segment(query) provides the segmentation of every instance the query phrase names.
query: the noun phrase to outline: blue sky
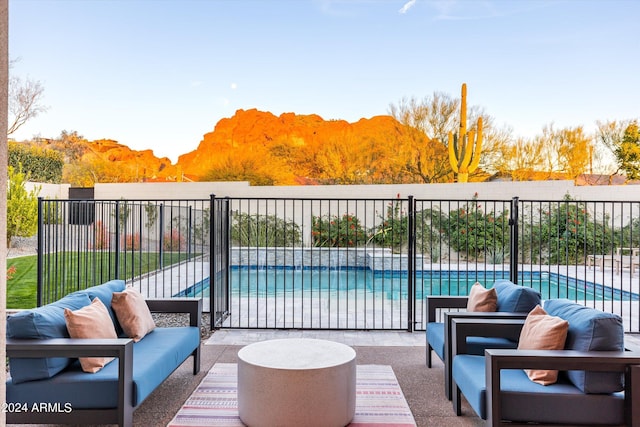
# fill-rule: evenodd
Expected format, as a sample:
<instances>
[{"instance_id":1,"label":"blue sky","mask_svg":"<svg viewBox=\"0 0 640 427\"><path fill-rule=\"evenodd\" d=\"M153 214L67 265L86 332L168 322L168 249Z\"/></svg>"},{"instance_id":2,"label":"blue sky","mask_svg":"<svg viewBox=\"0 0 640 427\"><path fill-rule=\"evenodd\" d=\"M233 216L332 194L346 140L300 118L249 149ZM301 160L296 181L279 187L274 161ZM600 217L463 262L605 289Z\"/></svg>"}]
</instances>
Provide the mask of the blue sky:
<instances>
[{"instance_id":1,"label":"blue sky","mask_svg":"<svg viewBox=\"0 0 640 427\"><path fill-rule=\"evenodd\" d=\"M511 127L515 136L533 137L547 124L562 127L583 125L590 132L597 121L640 118L640 36L638 32L639 0L518 0L252 0L9 0L9 33L10 59L17 60L10 73L41 81L45 88L44 104L50 109L13 135L19 140L35 136L56 137L63 130L76 131L88 139L110 138L138 150L149 149L176 162L178 155L196 149L204 134L213 130L219 119L233 116L236 110L253 108L274 113L318 114L325 119L343 119L351 122L389 113L389 104L398 104L403 97L423 98L439 91L458 97L462 82L468 83L468 104L481 106L502 126Z\"/></svg>"}]
</instances>

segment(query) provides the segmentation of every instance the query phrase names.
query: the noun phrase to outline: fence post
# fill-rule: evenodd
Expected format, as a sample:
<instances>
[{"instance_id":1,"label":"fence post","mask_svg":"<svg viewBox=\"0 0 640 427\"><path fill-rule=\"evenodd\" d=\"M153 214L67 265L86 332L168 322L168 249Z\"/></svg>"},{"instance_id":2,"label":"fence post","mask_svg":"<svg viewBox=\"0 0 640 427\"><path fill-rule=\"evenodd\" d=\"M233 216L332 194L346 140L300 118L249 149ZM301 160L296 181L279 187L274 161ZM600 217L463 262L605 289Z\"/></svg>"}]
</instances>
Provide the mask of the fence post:
<instances>
[{"instance_id":1,"label":"fence post","mask_svg":"<svg viewBox=\"0 0 640 427\"><path fill-rule=\"evenodd\" d=\"M223 317L228 315L229 311L230 293L231 245L231 241L230 230L231 224L230 205L231 207L230 197L226 196L224 200L224 231L223 235L225 255L224 258L224 290L225 294L224 298L225 304Z\"/></svg>"},{"instance_id":2,"label":"fence post","mask_svg":"<svg viewBox=\"0 0 640 427\"><path fill-rule=\"evenodd\" d=\"M414 312L415 292L415 268L416 240L415 236L416 232L415 221L415 201L413 195L408 195L408 252L407 275L407 332L413 332L415 324Z\"/></svg>"},{"instance_id":3,"label":"fence post","mask_svg":"<svg viewBox=\"0 0 640 427\"><path fill-rule=\"evenodd\" d=\"M164 238L164 203L160 203L159 208L159 222L158 220L159 228L159 249L158 247L159 255L159 265L161 269L164 268Z\"/></svg>"},{"instance_id":4,"label":"fence post","mask_svg":"<svg viewBox=\"0 0 640 427\"><path fill-rule=\"evenodd\" d=\"M191 261L192 247L191 249L192 229L192 206L189 205L188 208L187 232L187 259Z\"/></svg>"},{"instance_id":5,"label":"fence post","mask_svg":"<svg viewBox=\"0 0 640 427\"><path fill-rule=\"evenodd\" d=\"M519 248L518 236L519 203L519 197L513 197L511 201L510 218L509 217L510 235L509 255L510 257L510 281L517 285L518 282L518 246Z\"/></svg>"},{"instance_id":6,"label":"fence post","mask_svg":"<svg viewBox=\"0 0 640 427\"><path fill-rule=\"evenodd\" d=\"M115 279L119 279L120 267L120 207L119 200L116 200L115 213Z\"/></svg>"},{"instance_id":7,"label":"fence post","mask_svg":"<svg viewBox=\"0 0 640 427\"><path fill-rule=\"evenodd\" d=\"M37 225L37 288L36 299L37 297L36 306L38 307L42 306L43 300L43 244L42 246L43 238L43 197L38 197L37 218L38 218Z\"/></svg>"},{"instance_id":8,"label":"fence post","mask_svg":"<svg viewBox=\"0 0 640 427\"><path fill-rule=\"evenodd\" d=\"M216 294L216 281L215 272L216 252L215 237L217 230L215 226L216 218L217 218L215 208L215 194L210 194L210 200L209 231L209 294L210 330L215 330L214 326L216 315L216 306L215 302Z\"/></svg>"}]
</instances>

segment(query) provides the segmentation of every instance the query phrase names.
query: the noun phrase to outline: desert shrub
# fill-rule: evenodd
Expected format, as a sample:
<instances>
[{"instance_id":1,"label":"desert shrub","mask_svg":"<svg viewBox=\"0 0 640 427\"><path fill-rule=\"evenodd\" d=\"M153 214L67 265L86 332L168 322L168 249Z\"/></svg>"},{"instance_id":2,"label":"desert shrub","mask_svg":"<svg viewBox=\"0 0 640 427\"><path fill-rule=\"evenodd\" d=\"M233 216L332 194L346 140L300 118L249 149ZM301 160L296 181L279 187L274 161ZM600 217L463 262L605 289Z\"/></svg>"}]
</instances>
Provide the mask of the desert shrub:
<instances>
[{"instance_id":1,"label":"desert shrub","mask_svg":"<svg viewBox=\"0 0 640 427\"><path fill-rule=\"evenodd\" d=\"M110 241L109 235L109 231L102 221L98 220L95 224L94 231L94 246L93 244L94 249L108 249Z\"/></svg>"},{"instance_id":2,"label":"desert shrub","mask_svg":"<svg viewBox=\"0 0 640 427\"><path fill-rule=\"evenodd\" d=\"M397 249L408 242L408 217L405 210L402 209L402 201L398 200L394 200L388 204L385 216L380 216L381 221L379 225L373 228L370 233L370 240L379 246L393 249Z\"/></svg>"},{"instance_id":3,"label":"desert shrub","mask_svg":"<svg viewBox=\"0 0 640 427\"><path fill-rule=\"evenodd\" d=\"M416 224L416 247L418 252L424 254L428 254L432 262L436 262L440 259L442 252L442 246L445 239L445 229L448 216L437 207L433 208L429 208L416 212L415 218Z\"/></svg>"},{"instance_id":4,"label":"desert shrub","mask_svg":"<svg viewBox=\"0 0 640 427\"><path fill-rule=\"evenodd\" d=\"M133 234L127 234L122 238L121 243L121 248L126 251L135 250L140 250L140 233L135 233Z\"/></svg>"},{"instance_id":5,"label":"desert shrub","mask_svg":"<svg viewBox=\"0 0 640 427\"><path fill-rule=\"evenodd\" d=\"M6 231L6 241L7 247L11 247L11 241L13 237L30 237L36 234L37 230L38 216L38 198L39 188L35 188L30 191L27 190L25 185L30 176L23 172L21 166L17 169L8 165L8 184L6 214L7 218Z\"/></svg>"},{"instance_id":6,"label":"desert shrub","mask_svg":"<svg viewBox=\"0 0 640 427\"><path fill-rule=\"evenodd\" d=\"M231 235L231 240L233 244L243 246L267 247L284 246L294 246L300 244L302 240L300 227L294 222L283 219L273 215L264 215L240 213L236 213L232 216Z\"/></svg>"},{"instance_id":7,"label":"desert shrub","mask_svg":"<svg viewBox=\"0 0 640 427\"><path fill-rule=\"evenodd\" d=\"M504 210L500 213L491 212L485 213L481 204L475 199L456 210L449 212L445 228L449 245L455 250L473 257L489 254L493 256L500 253L508 246L509 232L509 210Z\"/></svg>"},{"instance_id":8,"label":"desert shrub","mask_svg":"<svg viewBox=\"0 0 640 427\"><path fill-rule=\"evenodd\" d=\"M168 251L182 251L186 250L186 239L183 233L178 229L173 228L168 232L164 233L162 243L163 250Z\"/></svg>"},{"instance_id":9,"label":"desert shrub","mask_svg":"<svg viewBox=\"0 0 640 427\"><path fill-rule=\"evenodd\" d=\"M532 233L536 241L540 242L540 246L544 248L548 254L548 261L555 264L571 263L582 261L586 253L607 253L611 248L614 234L605 215L601 220L593 219L584 203L572 201L569 197L565 197L565 201L548 205L540 210L540 226L533 229Z\"/></svg>"},{"instance_id":10,"label":"desert shrub","mask_svg":"<svg viewBox=\"0 0 640 427\"><path fill-rule=\"evenodd\" d=\"M318 247L353 247L367 242L369 236L357 217L351 214L344 214L340 216L333 215L319 216L312 216L312 245Z\"/></svg>"}]
</instances>

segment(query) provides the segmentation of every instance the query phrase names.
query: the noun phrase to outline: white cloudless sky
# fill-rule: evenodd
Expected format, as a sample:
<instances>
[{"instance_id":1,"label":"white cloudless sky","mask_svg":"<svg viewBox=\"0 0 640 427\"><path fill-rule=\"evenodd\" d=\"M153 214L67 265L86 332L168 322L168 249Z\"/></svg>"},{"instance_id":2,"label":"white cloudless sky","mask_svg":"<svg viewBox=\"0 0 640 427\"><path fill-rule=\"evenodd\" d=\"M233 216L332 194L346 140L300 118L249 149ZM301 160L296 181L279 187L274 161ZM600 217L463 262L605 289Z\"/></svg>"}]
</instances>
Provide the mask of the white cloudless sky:
<instances>
[{"instance_id":1,"label":"white cloudless sky","mask_svg":"<svg viewBox=\"0 0 640 427\"><path fill-rule=\"evenodd\" d=\"M212 131L220 119L233 116L236 110L254 108L278 115L288 112L355 121L389 113L389 106L406 97L424 98L440 91L459 98L461 83L468 84L468 104L482 107L499 125L512 128L514 136L533 137L549 124L559 127L583 126L592 132L596 121L640 118L640 0L142 0L10 0L9 5L9 48L13 75L40 81L46 90L43 102L50 109L12 135L17 141L37 136L55 138L64 130L75 131L89 140L110 138L137 150L152 149L155 155L176 161L179 155L196 149L204 134Z\"/></svg>"}]
</instances>

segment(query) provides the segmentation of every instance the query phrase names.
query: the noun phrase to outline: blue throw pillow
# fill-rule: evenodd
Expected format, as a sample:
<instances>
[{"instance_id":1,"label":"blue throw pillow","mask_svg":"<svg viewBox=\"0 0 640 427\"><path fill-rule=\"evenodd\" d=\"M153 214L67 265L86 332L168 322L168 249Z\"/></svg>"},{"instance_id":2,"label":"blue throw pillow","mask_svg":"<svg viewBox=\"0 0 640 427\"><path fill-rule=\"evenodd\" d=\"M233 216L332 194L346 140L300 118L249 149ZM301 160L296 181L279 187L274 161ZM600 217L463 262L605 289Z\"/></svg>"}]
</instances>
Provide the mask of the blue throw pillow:
<instances>
[{"instance_id":1,"label":"blue throw pillow","mask_svg":"<svg viewBox=\"0 0 640 427\"><path fill-rule=\"evenodd\" d=\"M32 339L69 338L64 315L64 307L74 311L90 304L90 299L86 294L72 293L53 303L34 309L22 311L7 318L7 337L17 339ZM71 358L9 358L11 380L16 384L21 382L49 378L66 368L71 361Z\"/></svg>"},{"instance_id":2,"label":"blue throw pillow","mask_svg":"<svg viewBox=\"0 0 640 427\"><path fill-rule=\"evenodd\" d=\"M581 305L566 299L550 299L545 302L544 309L551 315L560 317L570 322L565 345L566 350L587 351L624 351L624 327L621 317L615 314L601 311ZM612 372L567 371L567 376L572 383L584 393L613 393L623 390L624 383L622 373Z\"/></svg>"},{"instance_id":3,"label":"blue throw pillow","mask_svg":"<svg viewBox=\"0 0 640 427\"><path fill-rule=\"evenodd\" d=\"M537 305L541 304L541 294L534 289L514 284L510 281L505 279L499 279L494 282L493 286L496 290L497 294L497 311L502 312L528 313Z\"/></svg>"}]
</instances>

